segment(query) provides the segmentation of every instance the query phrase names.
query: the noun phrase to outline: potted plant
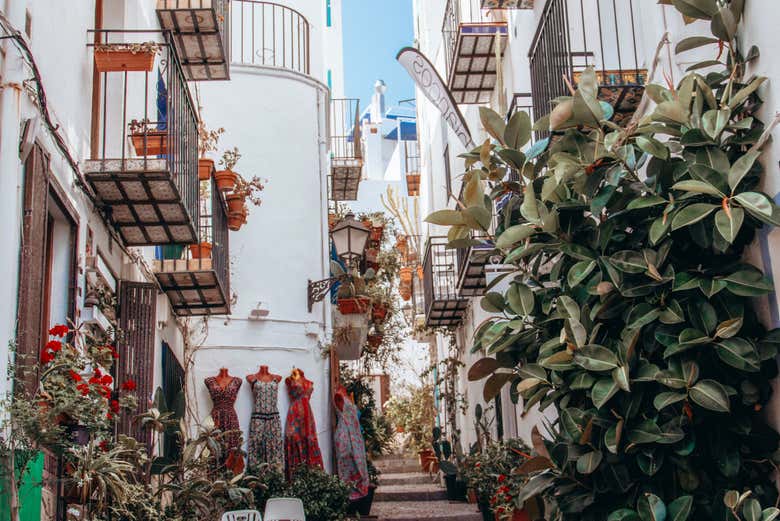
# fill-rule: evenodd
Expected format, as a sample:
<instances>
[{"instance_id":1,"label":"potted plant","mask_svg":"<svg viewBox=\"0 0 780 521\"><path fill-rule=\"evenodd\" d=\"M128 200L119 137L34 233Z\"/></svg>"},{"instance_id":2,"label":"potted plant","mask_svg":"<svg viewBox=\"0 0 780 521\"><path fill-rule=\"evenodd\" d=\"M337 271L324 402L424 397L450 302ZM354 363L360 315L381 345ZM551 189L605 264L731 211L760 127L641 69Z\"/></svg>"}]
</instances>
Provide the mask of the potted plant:
<instances>
[{"instance_id":1,"label":"potted plant","mask_svg":"<svg viewBox=\"0 0 780 521\"><path fill-rule=\"evenodd\" d=\"M420 188L421 174L419 173L412 173L406 174L407 188L407 194L411 197L418 196Z\"/></svg>"},{"instance_id":2,"label":"potted plant","mask_svg":"<svg viewBox=\"0 0 780 521\"><path fill-rule=\"evenodd\" d=\"M189 245L190 254L193 259L202 259L211 258L212 250L213 246L211 242L203 241L201 243Z\"/></svg>"},{"instance_id":3,"label":"potted plant","mask_svg":"<svg viewBox=\"0 0 780 521\"><path fill-rule=\"evenodd\" d=\"M248 211L246 205L242 205L240 209L236 211L229 211L228 216L228 229L232 231L239 231L242 226L247 223L247 219Z\"/></svg>"},{"instance_id":4,"label":"potted plant","mask_svg":"<svg viewBox=\"0 0 780 521\"><path fill-rule=\"evenodd\" d=\"M112 72L151 72L154 66L155 58L161 47L159 43L151 42L143 43L123 43L99 44L94 46L94 62L99 73Z\"/></svg>"},{"instance_id":5,"label":"potted plant","mask_svg":"<svg viewBox=\"0 0 780 521\"><path fill-rule=\"evenodd\" d=\"M129 123L132 144L137 156L157 156L167 154L168 134L167 129L162 129L154 128L149 120L133 120Z\"/></svg>"},{"instance_id":6,"label":"potted plant","mask_svg":"<svg viewBox=\"0 0 780 521\"><path fill-rule=\"evenodd\" d=\"M332 347L339 360L358 360L361 355L363 346L367 338L367 328L350 324L340 325L335 327L333 333Z\"/></svg>"},{"instance_id":7,"label":"potted plant","mask_svg":"<svg viewBox=\"0 0 780 521\"><path fill-rule=\"evenodd\" d=\"M206 157L206 153L215 152L218 148L218 143L221 136L225 131L224 127L213 130L209 130L201 119L198 124L199 144L199 167L198 172L200 181L206 181L210 179L215 169L215 161Z\"/></svg>"},{"instance_id":8,"label":"potted plant","mask_svg":"<svg viewBox=\"0 0 780 521\"><path fill-rule=\"evenodd\" d=\"M241 157L238 148L234 147L234 149L226 150L219 162L219 164L223 169L216 172L215 179L218 191L224 192L230 192L234 190L236 186L238 176L233 170L233 169Z\"/></svg>"},{"instance_id":9,"label":"potted plant","mask_svg":"<svg viewBox=\"0 0 780 521\"><path fill-rule=\"evenodd\" d=\"M339 275L340 283L337 295L337 305L340 313L344 315L350 315L365 314L370 311L371 301L369 297L365 296L366 288L366 280L355 271L350 274Z\"/></svg>"}]
</instances>

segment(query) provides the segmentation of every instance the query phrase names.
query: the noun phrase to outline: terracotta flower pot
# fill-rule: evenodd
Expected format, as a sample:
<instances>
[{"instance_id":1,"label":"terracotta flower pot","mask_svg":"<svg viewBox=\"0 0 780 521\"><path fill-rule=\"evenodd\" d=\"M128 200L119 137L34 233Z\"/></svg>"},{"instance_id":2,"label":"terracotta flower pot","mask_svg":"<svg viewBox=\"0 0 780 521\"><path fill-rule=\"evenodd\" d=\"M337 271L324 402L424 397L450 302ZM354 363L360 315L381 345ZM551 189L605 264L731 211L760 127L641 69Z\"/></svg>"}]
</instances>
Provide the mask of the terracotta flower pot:
<instances>
[{"instance_id":1,"label":"terracotta flower pot","mask_svg":"<svg viewBox=\"0 0 780 521\"><path fill-rule=\"evenodd\" d=\"M335 214L329 213L328 216L328 224L329 230L333 230L332 229L339 221L339 217Z\"/></svg>"},{"instance_id":2,"label":"terracotta flower pot","mask_svg":"<svg viewBox=\"0 0 780 521\"><path fill-rule=\"evenodd\" d=\"M207 181L210 179L215 168L215 164L213 160L206 158L200 158L199 161L198 176L200 181Z\"/></svg>"},{"instance_id":3,"label":"terracotta flower pot","mask_svg":"<svg viewBox=\"0 0 780 521\"><path fill-rule=\"evenodd\" d=\"M402 300L407 301L411 299L412 290L411 281L404 283L403 280L399 286L399 292Z\"/></svg>"},{"instance_id":4,"label":"terracotta flower pot","mask_svg":"<svg viewBox=\"0 0 780 521\"><path fill-rule=\"evenodd\" d=\"M209 242L202 242L198 244L194 244L189 246L191 256L193 259L210 258L212 251L212 244Z\"/></svg>"},{"instance_id":5,"label":"terracotta flower pot","mask_svg":"<svg viewBox=\"0 0 780 521\"><path fill-rule=\"evenodd\" d=\"M378 304L374 303L372 310L372 318L374 322L383 322L385 319L388 312L386 305L382 304Z\"/></svg>"},{"instance_id":6,"label":"terracotta flower pot","mask_svg":"<svg viewBox=\"0 0 780 521\"><path fill-rule=\"evenodd\" d=\"M365 256L366 262L374 264L376 264L377 259L379 252L379 248L374 248L372 247L365 250Z\"/></svg>"},{"instance_id":7,"label":"terracotta flower pot","mask_svg":"<svg viewBox=\"0 0 780 521\"><path fill-rule=\"evenodd\" d=\"M228 208L228 213L238 213L244 211L245 203L245 196L238 194L230 193L225 196L226 203Z\"/></svg>"},{"instance_id":8,"label":"terracotta flower pot","mask_svg":"<svg viewBox=\"0 0 780 521\"><path fill-rule=\"evenodd\" d=\"M408 196L414 197L419 195L420 184L421 174L406 174L407 188L407 192Z\"/></svg>"},{"instance_id":9,"label":"terracotta flower pot","mask_svg":"<svg viewBox=\"0 0 780 521\"><path fill-rule=\"evenodd\" d=\"M384 230L384 226L370 226L370 241L380 242L382 239Z\"/></svg>"},{"instance_id":10,"label":"terracotta flower pot","mask_svg":"<svg viewBox=\"0 0 780 521\"><path fill-rule=\"evenodd\" d=\"M132 143L137 156L155 156L167 154L167 145L168 139L167 130L148 130L145 132L133 133L131 136Z\"/></svg>"},{"instance_id":11,"label":"terracotta flower pot","mask_svg":"<svg viewBox=\"0 0 780 521\"><path fill-rule=\"evenodd\" d=\"M407 283L411 284L412 279L413 271L411 267L403 267L399 269L399 273L401 284Z\"/></svg>"},{"instance_id":12,"label":"terracotta flower pot","mask_svg":"<svg viewBox=\"0 0 780 521\"><path fill-rule=\"evenodd\" d=\"M354 298L338 298L337 303L339 310L342 314L362 314L368 312L370 305L370 299L366 297L358 297Z\"/></svg>"},{"instance_id":13,"label":"terracotta flower pot","mask_svg":"<svg viewBox=\"0 0 780 521\"><path fill-rule=\"evenodd\" d=\"M216 172L215 177L216 184L219 191L224 192L229 192L233 191L236 185L237 179L237 174L231 170L223 170Z\"/></svg>"},{"instance_id":14,"label":"terracotta flower pot","mask_svg":"<svg viewBox=\"0 0 780 521\"><path fill-rule=\"evenodd\" d=\"M143 51L135 52L125 49L96 49L94 53L94 60L98 72L151 72L154 66L156 52L152 51Z\"/></svg>"},{"instance_id":15,"label":"terracotta flower pot","mask_svg":"<svg viewBox=\"0 0 780 521\"><path fill-rule=\"evenodd\" d=\"M239 211L235 212L230 212L228 215L228 229L232 231L239 231L242 226L247 222L246 220L247 212L245 208L243 208Z\"/></svg>"}]
</instances>

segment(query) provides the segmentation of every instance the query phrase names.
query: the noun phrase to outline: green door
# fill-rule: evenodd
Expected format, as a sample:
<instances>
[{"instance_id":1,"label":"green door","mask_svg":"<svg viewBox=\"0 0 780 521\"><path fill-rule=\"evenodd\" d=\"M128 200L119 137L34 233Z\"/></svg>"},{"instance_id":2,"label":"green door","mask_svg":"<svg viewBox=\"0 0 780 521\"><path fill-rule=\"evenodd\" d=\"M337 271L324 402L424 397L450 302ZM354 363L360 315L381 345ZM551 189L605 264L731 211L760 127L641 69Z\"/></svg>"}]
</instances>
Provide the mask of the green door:
<instances>
[{"instance_id":1,"label":"green door","mask_svg":"<svg viewBox=\"0 0 780 521\"><path fill-rule=\"evenodd\" d=\"M41 501L42 479L44 460L43 452L38 452L32 460L28 463L19 492L20 514L20 521L40 521L41 511ZM0 480L0 521L10 521L10 506L8 494L9 490L7 480L7 476L3 476Z\"/></svg>"}]
</instances>

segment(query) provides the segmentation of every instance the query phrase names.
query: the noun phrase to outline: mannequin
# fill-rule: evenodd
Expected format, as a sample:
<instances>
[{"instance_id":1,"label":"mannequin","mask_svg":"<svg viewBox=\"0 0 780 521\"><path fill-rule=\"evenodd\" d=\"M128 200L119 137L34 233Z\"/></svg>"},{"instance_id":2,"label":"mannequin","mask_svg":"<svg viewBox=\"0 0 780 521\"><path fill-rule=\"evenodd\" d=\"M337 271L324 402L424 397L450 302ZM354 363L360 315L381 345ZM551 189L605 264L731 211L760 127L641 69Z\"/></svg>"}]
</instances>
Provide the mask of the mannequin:
<instances>
[{"instance_id":1,"label":"mannequin","mask_svg":"<svg viewBox=\"0 0 780 521\"><path fill-rule=\"evenodd\" d=\"M284 451L281 422L278 407L278 391L279 383L283 378L279 375L271 373L267 365L261 365L258 372L245 376L252 388L253 400L253 410L250 423L248 443L248 465L250 472L261 473L263 464L268 464L281 469L284 463Z\"/></svg>"},{"instance_id":2,"label":"mannequin","mask_svg":"<svg viewBox=\"0 0 780 521\"><path fill-rule=\"evenodd\" d=\"M285 431L285 449L287 469L287 479L291 478L296 468L302 465L323 468L323 462L318 440L316 426L309 400L313 392L313 381L307 380L302 370L295 367L285 381L291 402L288 412Z\"/></svg>"},{"instance_id":3,"label":"mannequin","mask_svg":"<svg viewBox=\"0 0 780 521\"><path fill-rule=\"evenodd\" d=\"M352 485L353 489L349 498L354 501L368 495L370 482L368 472L365 443L360 427L358 410L344 385L338 385L333 398L337 410L338 422L334 436L334 441L338 475L343 481Z\"/></svg>"},{"instance_id":4,"label":"mannequin","mask_svg":"<svg viewBox=\"0 0 780 521\"><path fill-rule=\"evenodd\" d=\"M225 434L223 441L225 452L222 457L222 461L229 465L232 470L239 473L243 470L243 459L240 454L241 438L241 433L237 414L234 407L237 396L242 383L241 379L230 375L228 369L223 367L216 376L206 378L204 382L212 400L213 406L211 415L216 427Z\"/></svg>"},{"instance_id":5,"label":"mannequin","mask_svg":"<svg viewBox=\"0 0 780 521\"><path fill-rule=\"evenodd\" d=\"M246 378L249 383L253 385L256 381L267 382L274 381L278 383L283 379L281 375L271 373L267 365L261 365L257 373L249 374Z\"/></svg>"}]
</instances>

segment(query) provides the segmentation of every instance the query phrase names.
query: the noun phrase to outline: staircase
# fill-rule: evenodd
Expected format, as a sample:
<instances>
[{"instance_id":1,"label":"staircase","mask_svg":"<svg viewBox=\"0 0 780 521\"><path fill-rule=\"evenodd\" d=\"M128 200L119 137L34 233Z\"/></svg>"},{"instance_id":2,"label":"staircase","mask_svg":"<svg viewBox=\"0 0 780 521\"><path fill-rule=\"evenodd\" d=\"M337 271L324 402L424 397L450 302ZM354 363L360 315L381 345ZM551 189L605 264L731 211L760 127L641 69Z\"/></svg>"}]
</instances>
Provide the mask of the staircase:
<instances>
[{"instance_id":1,"label":"staircase","mask_svg":"<svg viewBox=\"0 0 780 521\"><path fill-rule=\"evenodd\" d=\"M380 485L376 492L372 515L377 516L379 521L418 521L423 520L446 521L483 521L475 505L459 502L451 502L446 499L446 492L439 483L437 476L430 476L421 472L418 458L409 456L390 455L376 459L374 463L381 472Z\"/></svg>"}]
</instances>

